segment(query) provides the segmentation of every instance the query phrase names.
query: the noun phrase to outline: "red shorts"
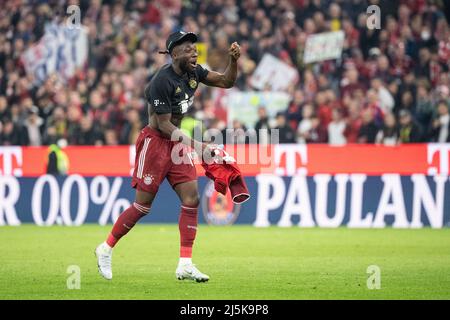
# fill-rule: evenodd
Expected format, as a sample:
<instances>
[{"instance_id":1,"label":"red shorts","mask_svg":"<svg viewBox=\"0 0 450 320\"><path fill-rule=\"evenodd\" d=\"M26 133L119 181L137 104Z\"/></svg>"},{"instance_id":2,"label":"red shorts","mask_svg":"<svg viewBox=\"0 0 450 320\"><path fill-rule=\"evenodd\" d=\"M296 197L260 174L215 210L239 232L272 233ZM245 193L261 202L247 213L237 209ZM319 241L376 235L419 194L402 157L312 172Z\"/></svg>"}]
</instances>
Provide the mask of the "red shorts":
<instances>
[{"instance_id":1,"label":"red shorts","mask_svg":"<svg viewBox=\"0 0 450 320\"><path fill-rule=\"evenodd\" d=\"M141 132L136 142L136 150L135 167L132 180L132 187L139 190L156 194L160 185L166 177L173 188L180 183L191 181L197 179L197 173L192 158L191 149L182 144L163 137L161 133L147 126Z\"/></svg>"}]
</instances>

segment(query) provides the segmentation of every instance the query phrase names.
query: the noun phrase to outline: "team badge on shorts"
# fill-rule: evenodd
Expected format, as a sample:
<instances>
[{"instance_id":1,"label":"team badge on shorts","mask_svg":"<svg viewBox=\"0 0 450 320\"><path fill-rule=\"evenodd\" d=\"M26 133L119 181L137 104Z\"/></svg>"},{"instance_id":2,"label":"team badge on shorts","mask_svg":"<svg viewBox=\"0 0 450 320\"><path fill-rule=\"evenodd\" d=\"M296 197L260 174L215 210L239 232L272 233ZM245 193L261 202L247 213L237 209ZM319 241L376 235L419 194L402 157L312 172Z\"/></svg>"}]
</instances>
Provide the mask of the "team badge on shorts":
<instances>
[{"instance_id":1,"label":"team badge on shorts","mask_svg":"<svg viewBox=\"0 0 450 320\"><path fill-rule=\"evenodd\" d=\"M189 82L190 87L193 89L195 89L197 86L197 81L193 79L192 78Z\"/></svg>"},{"instance_id":2,"label":"team badge on shorts","mask_svg":"<svg viewBox=\"0 0 450 320\"><path fill-rule=\"evenodd\" d=\"M234 223L238 217L240 212L241 204L234 204L232 200L231 194L229 190L225 196L215 190L213 181L210 181L206 186L203 193L201 202L203 214L205 219L208 224L213 225L230 225Z\"/></svg>"},{"instance_id":3,"label":"team badge on shorts","mask_svg":"<svg viewBox=\"0 0 450 320\"><path fill-rule=\"evenodd\" d=\"M152 184L153 180L154 182L154 177L152 175L148 174L146 174L145 176L144 174L143 180L145 185L149 185Z\"/></svg>"}]
</instances>

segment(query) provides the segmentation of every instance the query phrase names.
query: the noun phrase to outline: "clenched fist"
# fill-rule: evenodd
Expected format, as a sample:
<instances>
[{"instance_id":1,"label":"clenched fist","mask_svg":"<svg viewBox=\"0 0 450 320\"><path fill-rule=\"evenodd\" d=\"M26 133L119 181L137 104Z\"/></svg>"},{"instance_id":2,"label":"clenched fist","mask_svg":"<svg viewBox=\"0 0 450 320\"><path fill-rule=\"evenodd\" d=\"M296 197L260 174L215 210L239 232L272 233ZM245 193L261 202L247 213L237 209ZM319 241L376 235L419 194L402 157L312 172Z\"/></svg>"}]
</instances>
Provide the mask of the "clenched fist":
<instances>
[{"instance_id":1,"label":"clenched fist","mask_svg":"<svg viewBox=\"0 0 450 320\"><path fill-rule=\"evenodd\" d=\"M240 55L240 47L238 43L237 42L233 42L235 43L232 43L229 49L229 54L235 61L239 59Z\"/></svg>"}]
</instances>

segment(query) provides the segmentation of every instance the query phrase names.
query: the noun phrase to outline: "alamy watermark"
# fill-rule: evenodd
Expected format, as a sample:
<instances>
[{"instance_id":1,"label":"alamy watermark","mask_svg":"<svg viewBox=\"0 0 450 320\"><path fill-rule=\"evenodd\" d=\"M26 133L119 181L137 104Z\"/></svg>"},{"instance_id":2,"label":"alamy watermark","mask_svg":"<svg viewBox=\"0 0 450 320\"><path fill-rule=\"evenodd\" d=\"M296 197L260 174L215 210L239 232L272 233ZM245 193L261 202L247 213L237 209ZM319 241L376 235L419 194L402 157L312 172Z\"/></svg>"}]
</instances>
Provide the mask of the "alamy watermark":
<instances>
[{"instance_id":1,"label":"alamy watermark","mask_svg":"<svg viewBox=\"0 0 450 320\"><path fill-rule=\"evenodd\" d=\"M377 290L381 289L381 270L379 266L375 265L370 265L369 267L368 265L366 272L369 276L367 280L367 288L370 290L378 289Z\"/></svg>"},{"instance_id":2,"label":"alamy watermark","mask_svg":"<svg viewBox=\"0 0 450 320\"><path fill-rule=\"evenodd\" d=\"M279 143L279 129L262 129L258 130L250 129L231 129L220 130L212 128L204 131L199 130L195 130L192 139L197 142L195 147L191 149L187 146L189 143L186 138L179 130L174 130L170 140L180 142L172 148L171 155L171 159L174 164L189 164L194 165L194 163L221 164L232 162L238 164L257 164L268 167L272 165L273 159L270 146L275 145ZM252 145L256 147L250 151L246 148L238 148L238 146ZM232 156L226 151L232 150ZM225 144L228 150L223 149ZM206 143L209 147L204 147Z\"/></svg>"},{"instance_id":3,"label":"alamy watermark","mask_svg":"<svg viewBox=\"0 0 450 320\"><path fill-rule=\"evenodd\" d=\"M66 26L70 29L76 29L80 28L81 24L81 11L79 6L77 5L70 5L69 7L68 5L66 12L69 16L67 18L66 22Z\"/></svg>"},{"instance_id":4,"label":"alamy watermark","mask_svg":"<svg viewBox=\"0 0 450 320\"><path fill-rule=\"evenodd\" d=\"M67 289L72 290L77 289L77 290L81 289L81 270L79 266L77 265L69 265L67 268L66 273L70 275L69 276L66 281L66 283Z\"/></svg>"},{"instance_id":5,"label":"alamy watermark","mask_svg":"<svg viewBox=\"0 0 450 320\"><path fill-rule=\"evenodd\" d=\"M368 16L366 21L366 25L369 30L381 29L381 10L379 6L377 5L372 5L368 7L366 12Z\"/></svg>"}]
</instances>

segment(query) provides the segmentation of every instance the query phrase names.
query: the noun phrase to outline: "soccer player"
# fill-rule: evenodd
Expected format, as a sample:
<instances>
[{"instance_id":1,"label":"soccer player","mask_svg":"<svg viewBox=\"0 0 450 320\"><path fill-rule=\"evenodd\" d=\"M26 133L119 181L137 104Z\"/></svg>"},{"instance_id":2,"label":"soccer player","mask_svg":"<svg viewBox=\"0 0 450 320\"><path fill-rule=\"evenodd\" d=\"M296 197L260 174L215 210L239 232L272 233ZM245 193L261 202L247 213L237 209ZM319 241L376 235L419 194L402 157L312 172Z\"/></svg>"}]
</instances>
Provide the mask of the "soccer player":
<instances>
[{"instance_id":1,"label":"soccer player","mask_svg":"<svg viewBox=\"0 0 450 320\"><path fill-rule=\"evenodd\" d=\"M132 229L139 219L149 213L153 201L158 191L159 186L166 177L181 201L179 220L180 244L180 256L176 276L179 280L188 279L200 282L209 281L209 276L199 271L192 262L192 249L196 235L197 228L199 197L196 171L192 161L172 161L171 155L174 147L181 143L195 149L198 154L212 154L214 146L189 138L179 128L183 116L193 103L194 94L200 82L210 86L225 88L230 88L234 85L237 75L237 61L240 56L240 46L234 42L229 49L229 60L228 65L224 73L209 71L196 63L198 55L195 43L197 39L196 34L181 31L170 34L166 42L166 51L160 52L170 54L173 62L164 66L157 72L145 89L145 97L147 101L149 110L149 123L141 132L136 142L136 156L135 167L132 180L132 185L136 190L135 202L120 215L106 241L100 244L95 250L100 274L107 279L112 279L112 251L117 242ZM190 156L190 153L184 150L181 157Z\"/></svg>"}]
</instances>

